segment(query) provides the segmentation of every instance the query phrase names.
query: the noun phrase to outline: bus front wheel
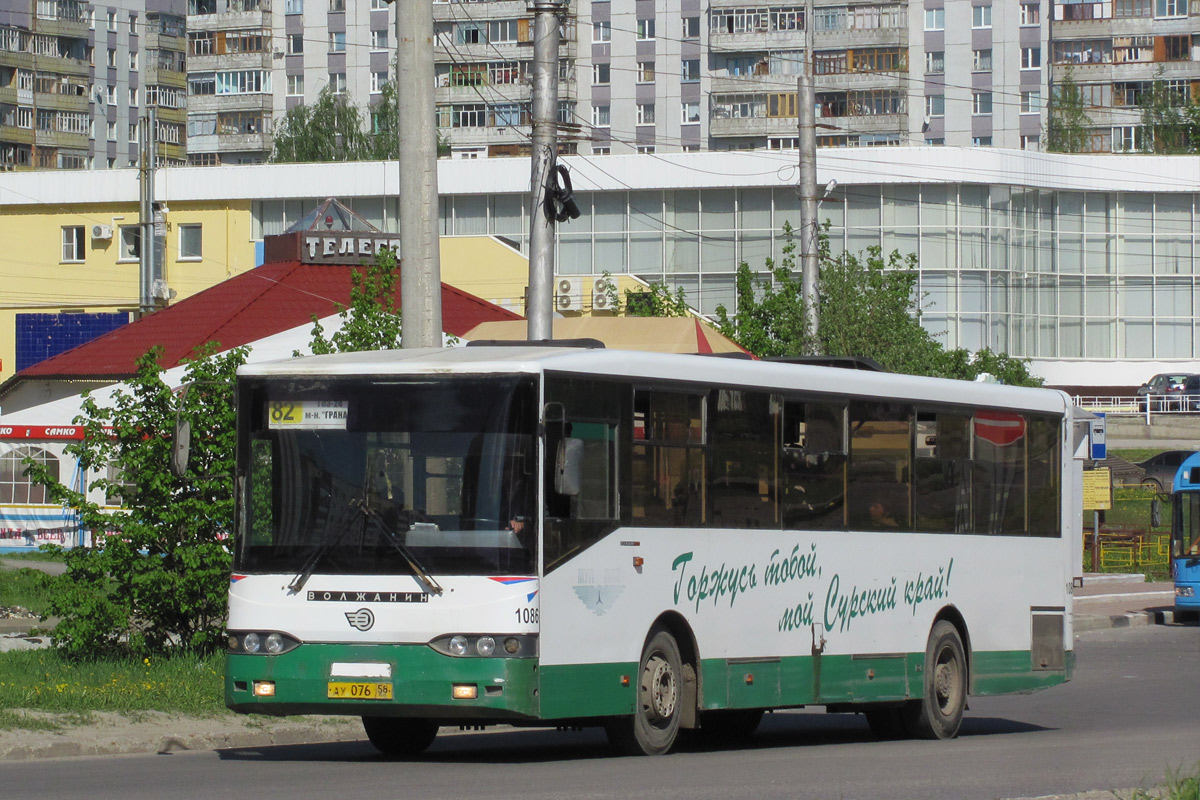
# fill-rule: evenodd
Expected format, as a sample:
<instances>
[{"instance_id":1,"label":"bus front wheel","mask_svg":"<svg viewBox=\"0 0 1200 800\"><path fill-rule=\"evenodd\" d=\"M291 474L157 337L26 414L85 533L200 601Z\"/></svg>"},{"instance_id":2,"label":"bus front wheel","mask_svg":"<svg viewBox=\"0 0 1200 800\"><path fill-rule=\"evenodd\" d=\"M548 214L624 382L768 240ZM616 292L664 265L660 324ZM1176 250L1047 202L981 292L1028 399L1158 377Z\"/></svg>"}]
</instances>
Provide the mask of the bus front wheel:
<instances>
[{"instance_id":1,"label":"bus front wheel","mask_svg":"<svg viewBox=\"0 0 1200 800\"><path fill-rule=\"evenodd\" d=\"M434 740L438 732L439 726L428 720L391 717L362 717L365 733L372 745L382 753L389 756L415 756L427 749Z\"/></svg>"},{"instance_id":2,"label":"bus front wheel","mask_svg":"<svg viewBox=\"0 0 1200 800\"><path fill-rule=\"evenodd\" d=\"M966 706L968 674L964 648L957 627L943 619L933 626L927 646L924 664L923 680L924 690L920 700L910 702L904 711L906 730L912 737L927 739L949 739L957 735Z\"/></svg>"},{"instance_id":3,"label":"bus front wheel","mask_svg":"<svg viewBox=\"0 0 1200 800\"><path fill-rule=\"evenodd\" d=\"M679 732L683 694L683 669L681 655L675 638L665 630L658 630L649 639L644 648L639 665L635 713L631 717L613 719L605 728L611 743L627 755L660 755L668 753L674 744Z\"/></svg>"}]
</instances>

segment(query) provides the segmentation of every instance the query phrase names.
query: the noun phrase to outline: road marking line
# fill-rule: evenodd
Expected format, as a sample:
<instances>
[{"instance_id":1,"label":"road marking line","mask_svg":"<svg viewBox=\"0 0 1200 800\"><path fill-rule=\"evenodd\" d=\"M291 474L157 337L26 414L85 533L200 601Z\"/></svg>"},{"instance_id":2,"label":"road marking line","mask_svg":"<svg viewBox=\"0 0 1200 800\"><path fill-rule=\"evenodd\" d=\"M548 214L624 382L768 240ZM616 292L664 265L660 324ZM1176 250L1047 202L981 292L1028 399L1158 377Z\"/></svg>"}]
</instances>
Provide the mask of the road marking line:
<instances>
[{"instance_id":1,"label":"road marking line","mask_svg":"<svg viewBox=\"0 0 1200 800\"><path fill-rule=\"evenodd\" d=\"M1129 593L1118 593L1094 595L1083 596L1077 595L1075 597L1076 602L1088 600L1111 599L1131 598L1140 597L1174 597L1174 590L1168 590L1166 591L1160 591Z\"/></svg>"}]
</instances>

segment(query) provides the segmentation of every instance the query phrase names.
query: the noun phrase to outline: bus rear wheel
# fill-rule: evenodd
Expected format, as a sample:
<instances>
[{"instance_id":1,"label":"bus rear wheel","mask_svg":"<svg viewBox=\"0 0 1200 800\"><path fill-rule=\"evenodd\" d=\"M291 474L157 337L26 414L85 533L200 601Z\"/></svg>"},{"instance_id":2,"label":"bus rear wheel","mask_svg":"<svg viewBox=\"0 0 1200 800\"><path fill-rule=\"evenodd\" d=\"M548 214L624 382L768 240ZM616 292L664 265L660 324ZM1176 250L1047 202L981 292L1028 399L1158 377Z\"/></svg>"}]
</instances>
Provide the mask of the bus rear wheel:
<instances>
[{"instance_id":1,"label":"bus rear wheel","mask_svg":"<svg viewBox=\"0 0 1200 800\"><path fill-rule=\"evenodd\" d=\"M925 657L923 678L924 690L921 700L910 702L904 710L905 727L910 737L926 739L949 739L957 735L966 706L968 675L965 653L959 633L953 624L943 620L936 623L931 632Z\"/></svg>"},{"instance_id":2,"label":"bus rear wheel","mask_svg":"<svg viewBox=\"0 0 1200 800\"><path fill-rule=\"evenodd\" d=\"M429 720L392 717L362 717L365 733L372 745L382 753L389 756L415 756L427 749L434 740L440 727Z\"/></svg>"},{"instance_id":3,"label":"bus rear wheel","mask_svg":"<svg viewBox=\"0 0 1200 800\"><path fill-rule=\"evenodd\" d=\"M670 751L678 735L681 717L681 704L683 697L683 669L681 655L675 638L665 630L658 630L647 640L639 664L635 713L631 717L615 718L606 725L606 732L611 743L624 753L631 755L663 755Z\"/></svg>"}]
</instances>

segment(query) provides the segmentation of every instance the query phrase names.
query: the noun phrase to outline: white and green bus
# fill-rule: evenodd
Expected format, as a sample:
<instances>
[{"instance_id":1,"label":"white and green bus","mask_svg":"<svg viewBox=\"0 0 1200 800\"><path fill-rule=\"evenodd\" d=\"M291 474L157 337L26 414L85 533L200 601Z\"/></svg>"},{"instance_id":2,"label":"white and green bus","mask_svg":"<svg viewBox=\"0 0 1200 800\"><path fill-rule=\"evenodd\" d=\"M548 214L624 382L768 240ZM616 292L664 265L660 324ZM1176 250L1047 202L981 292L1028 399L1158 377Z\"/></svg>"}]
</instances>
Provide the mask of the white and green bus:
<instances>
[{"instance_id":1,"label":"white and green bus","mask_svg":"<svg viewBox=\"0 0 1200 800\"><path fill-rule=\"evenodd\" d=\"M416 753L430 745L442 725L601 726L628 753L665 754L684 728L745 737L768 710L812 706L862 714L879 737L953 738L970 695L1025 692L1063 683L1073 675L1072 585L1079 548L1078 483L1071 479L1071 402L1059 392L780 363L573 347L517 345L318 356L242 367L238 372L238 510L228 624L227 705L240 713L361 715L369 740L384 753Z\"/></svg>"}]
</instances>

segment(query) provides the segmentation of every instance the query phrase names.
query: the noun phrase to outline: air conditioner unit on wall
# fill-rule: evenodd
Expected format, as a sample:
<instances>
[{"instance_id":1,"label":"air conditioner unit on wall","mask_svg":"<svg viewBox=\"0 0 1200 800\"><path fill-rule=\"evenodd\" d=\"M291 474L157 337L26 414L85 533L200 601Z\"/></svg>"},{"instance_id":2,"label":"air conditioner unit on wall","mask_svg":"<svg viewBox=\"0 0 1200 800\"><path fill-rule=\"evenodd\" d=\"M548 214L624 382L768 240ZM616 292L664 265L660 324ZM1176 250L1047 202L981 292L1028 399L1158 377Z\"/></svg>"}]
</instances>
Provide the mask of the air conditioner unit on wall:
<instances>
[{"instance_id":1,"label":"air conditioner unit on wall","mask_svg":"<svg viewBox=\"0 0 1200 800\"><path fill-rule=\"evenodd\" d=\"M93 239L100 240L107 240L112 238L113 234L113 230L112 225L96 224L91 227L91 235Z\"/></svg>"},{"instance_id":2,"label":"air conditioner unit on wall","mask_svg":"<svg viewBox=\"0 0 1200 800\"><path fill-rule=\"evenodd\" d=\"M555 308L560 311L573 310L579 310L582 302L582 284L578 278L557 278L555 282Z\"/></svg>"},{"instance_id":3,"label":"air conditioner unit on wall","mask_svg":"<svg viewBox=\"0 0 1200 800\"><path fill-rule=\"evenodd\" d=\"M611 309L615 295L616 286L615 282L610 279L601 277L594 280L593 284L592 299L592 306L594 310L607 310Z\"/></svg>"}]
</instances>

